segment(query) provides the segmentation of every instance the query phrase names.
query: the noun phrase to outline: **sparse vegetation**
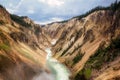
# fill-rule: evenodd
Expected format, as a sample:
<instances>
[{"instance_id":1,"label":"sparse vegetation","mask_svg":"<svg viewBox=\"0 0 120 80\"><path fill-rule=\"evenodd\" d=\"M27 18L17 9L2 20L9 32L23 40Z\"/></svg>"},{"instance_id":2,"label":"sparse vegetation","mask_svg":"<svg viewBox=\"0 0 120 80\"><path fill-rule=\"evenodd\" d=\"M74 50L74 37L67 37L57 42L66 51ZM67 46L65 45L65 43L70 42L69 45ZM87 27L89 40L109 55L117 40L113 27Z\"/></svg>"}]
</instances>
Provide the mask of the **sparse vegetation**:
<instances>
[{"instance_id":1,"label":"sparse vegetation","mask_svg":"<svg viewBox=\"0 0 120 80\"><path fill-rule=\"evenodd\" d=\"M78 39L78 38L82 36L82 31L83 29L78 30L80 31L75 31L76 33L75 32L76 37L75 35L75 40L71 42L69 46L68 46L66 50L64 50L61 56L63 56L74 44ZM75 51L81 47L81 45L78 45L77 48L75 48L73 52L71 52L71 54L75 52L74 51ZM73 34L71 37L72 39Z\"/></svg>"},{"instance_id":2,"label":"sparse vegetation","mask_svg":"<svg viewBox=\"0 0 120 80\"><path fill-rule=\"evenodd\" d=\"M83 56L84 55L80 53L80 50L79 52L73 60L73 65L80 61Z\"/></svg>"},{"instance_id":3,"label":"sparse vegetation","mask_svg":"<svg viewBox=\"0 0 120 80\"><path fill-rule=\"evenodd\" d=\"M103 7L99 6L97 7L92 9L84 14L83 14L79 16L73 18L78 18L79 20L83 18L96 11L103 10L108 10L110 8L108 7Z\"/></svg>"},{"instance_id":4,"label":"sparse vegetation","mask_svg":"<svg viewBox=\"0 0 120 80\"><path fill-rule=\"evenodd\" d=\"M86 32L83 42L84 40L83 44L90 40L90 42L93 42L95 38L95 37L92 30L89 30Z\"/></svg>"},{"instance_id":5,"label":"sparse vegetation","mask_svg":"<svg viewBox=\"0 0 120 80\"><path fill-rule=\"evenodd\" d=\"M114 13L119 7L120 9L120 2L117 2L117 0L115 2L110 5L112 6L106 7L99 6L97 7L92 9L84 14L83 14L79 16L73 18L78 18L79 20L83 18L96 11L103 10L112 10Z\"/></svg>"},{"instance_id":6,"label":"sparse vegetation","mask_svg":"<svg viewBox=\"0 0 120 80\"><path fill-rule=\"evenodd\" d=\"M118 38L113 40L112 40L110 45L108 47L104 48L100 48L96 51L95 55L91 56L87 63L86 64L86 65L91 67L97 69L101 68L101 65L105 63L107 63L114 60L117 56L120 56L120 51L119 53L120 47L120 38Z\"/></svg>"},{"instance_id":7,"label":"sparse vegetation","mask_svg":"<svg viewBox=\"0 0 120 80\"><path fill-rule=\"evenodd\" d=\"M79 79L85 80L89 80L91 76L92 70L91 68L86 68L85 70L85 68L82 70L76 75L75 80L81 80Z\"/></svg>"},{"instance_id":8,"label":"sparse vegetation","mask_svg":"<svg viewBox=\"0 0 120 80\"><path fill-rule=\"evenodd\" d=\"M16 15L12 14L10 16L12 20L13 20L17 23L25 27L31 28L32 26L24 21L23 22L23 17L20 17Z\"/></svg>"},{"instance_id":9,"label":"sparse vegetation","mask_svg":"<svg viewBox=\"0 0 120 80\"><path fill-rule=\"evenodd\" d=\"M56 49L55 53L59 52L59 51L63 49L60 47Z\"/></svg>"},{"instance_id":10,"label":"sparse vegetation","mask_svg":"<svg viewBox=\"0 0 120 80\"><path fill-rule=\"evenodd\" d=\"M5 9L1 4L0 3L0 8L4 8Z\"/></svg>"},{"instance_id":11,"label":"sparse vegetation","mask_svg":"<svg viewBox=\"0 0 120 80\"><path fill-rule=\"evenodd\" d=\"M10 32L10 37L15 41L17 42L18 39L21 43L22 42L28 43L28 36L24 34L26 33L18 32L12 32L11 34Z\"/></svg>"},{"instance_id":12,"label":"sparse vegetation","mask_svg":"<svg viewBox=\"0 0 120 80\"><path fill-rule=\"evenodd\" d=\"M64 23L68 22L68 20L64 20L60 22L57 23Z\"/></svg>"},{"instance_id":13,"label":"sparse vegetation","mask_svg":"<svg viewBox=\"0 0 120 80\"><path fill-rule=\"evenodd\" d=\"M1 38L2 42L0 42L0 50L9 51L10 50L10 46L9 41L5 34L0 30L0 40Z\"/></svg>"},{"instance_id":14,"label":"sparse vegetation","mask_svg":"<svg viewBox=\"0 0 120 80\"><path fill-rule=\"evenodd\" d=\"M42 31L40 27L36 27L34 34L35 33L38 37L39 35Z\"/></svg>"},{"instance_id":15,"label":"sparse vegetation","mask_svg":"<svg viewBox=\"0 0 120 80\"><path fill-rule=\"evenodd\" d=\"M120 48L120 37L117 38L111 41L111 42L109 46L105 48L102 46L100 46L100 47L93 56L90 57L90 58L85 65L85 67L76 75L75 80L78 80L84 78L83 80L89 80L91 76L92 69L100 69L103 64L108 63L112 61L117 57L120 56L120 50L119 52Z\"/></svg>"},{"instance_id":16,"label":"sparse vegetation","mask_svg":"<svg viewBox=\"0 0 120 80\"><path fill-rule=\"evenodd\" d=\"M84 74L79 74L79 73L75 76L74 80L82 80L80 79L84 80L88 80L86 79Z\"/></svg>"},{"instance_id":17,"label":"sparse vegetation","mask_svg":"<svg viewBox=\"0 0 120 80\"><path fill-rule=\"evenodd\" d=\"M74 48L74 49L71 53L72 55L75 51L79 50L82 45L83 44L78 44L78 46Z\"/></svg>"},{"instance_id":18,"label":"sparse vegetation","mask_svg":"<svg viewBox=\"0 0 120 80\"><path fill-rule=\"evenodd\" d=\"M91 72L92 72L91 68L87 68L86 70L85 68L84 74L87 79L89 79L91 76Z\"/></svg>"},{"instance_id":19,"label":"sparse vegetation","mask_svg":"<svg viewBox=\"0 0 120 80\"><path fill-rule=\"evenodd\" d=\"M120 1L118 1L116 0L114 3L113 2L109 8L111 11L112 9L114 13L118 8L119 10L120 6Z\"/></svg>"},{"instance_id":20,"label":"sparse vegetation","mask_svg":"<svg viewBox=\"0 0 120 80\"><path fill-rule=\"evenodd\" d=\"M61 56L64 56L62 55L66 54L67 51L72 47L74 43L72 41L69 46L68 45L67 49L64 50Z\"/></svg>"},{"instance_id":21,"label":"sparse vegetation","mask_svg":"<svg viewBox=\"0 0 120 80\"><path fill-rule=\"evenodd\" d=\"M0 44L4 44L8 46L10 46L9 41L6 35L0 30L0 38L3 42L0 43Z\"/></svg>"},{"instance_id":22,"label":"sparse vegetation","mask_svg":"<svg viewBox=\"0 0 120 80\"><path fill-rule=\"evenodd\" d=\"M69 21L70 20L62 20L64 21L59 21L50 23L47 25L51 25L55 23L65 23ZM44 28L44 25L43 26Z\"/></svg>"},{"instance_id":23,"label":"sparse vegetation","mask_svg":"<svg viewBox=\"0 0 120 80\"><path fill-rule=\"evenodd\" d=\"M4 44L0 44L0 51L2 49L6 51L10 50L10 47L8 45Z\"/></svg>"},{"instance_id":24,"label":"sparse vegetation","mask_svg":"<svg viewBox=\"0 0 120 80\"><path fill-rule=\"evenodd\" d=\"M75 41L76 41L81 37L83 32L83 28L82 28L78 31L74 31L76 32Z\"/></svg>"}]
</instances>

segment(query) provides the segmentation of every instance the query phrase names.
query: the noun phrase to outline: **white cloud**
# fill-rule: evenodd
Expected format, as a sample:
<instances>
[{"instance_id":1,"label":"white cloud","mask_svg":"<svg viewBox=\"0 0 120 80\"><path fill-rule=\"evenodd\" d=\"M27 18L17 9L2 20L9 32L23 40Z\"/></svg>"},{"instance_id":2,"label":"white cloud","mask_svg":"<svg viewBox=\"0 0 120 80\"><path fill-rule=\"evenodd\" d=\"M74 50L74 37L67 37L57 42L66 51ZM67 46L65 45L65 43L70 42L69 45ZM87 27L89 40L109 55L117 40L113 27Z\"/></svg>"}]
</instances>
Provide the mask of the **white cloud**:
<instances>
[{"instance_id":1,"label":"white cloud","mask_svg":"<svg viewBox=\"0 0 120 80\"><path fill-rule=\"evenodd\" d=\"M55 7L61 6L65 3L64 2L63 0L38 0L38 1L48 5L52 7L54 7L57 6Z\"/></svg>"},{"instance_id":2,"label":"white cloud","mask_svg":"<svg viewBox=\"0 0 120 80\"><path fill-rule=\"evenodd\" d=\"M34 7L30 6L28 6L27 11L28 14L34 14L35 12L35 11Z\"/></svg>"},{"instance_id":3,"label":"white cloud","mask_svg":"<svg viewBox=\"0 0 120 80\"><path fill-rule=\"evenodd\" d=\"M20 7L24 0L20 0L22 1L18 1L20 2L16 5L15 6L11 3L8 4L9 8L8 7L6 8L9 12L13 14L17 12L18 12L19 7Z\"/></svg>"},{"instance_id":4,"label":"white cloud","mask_svg":"<svg viewBox=\"0 0 120 80\"><path fill-rule=\"evenodd\" d=\"M14 13L16 11L12 8L14 8L14 6L11 2L10 4L9 2L8 7L6 7L7 11L11 12L9 13Z\"/></svg>"},{"instance_id":5,"label":"white cloud","mask_svg":"<svg viewBox=\"0 0 120 80\"><path fill-rule=\"evenodd\" d=\"M36 12L34 10L30 9L26 12L29 14L34 14Z\"/></svg>"},{"instance_id":6,"label":"white cloud","mask_svg":"<svg viewBox=\"0 0 120 80\"><path fill-rule=\"evenodd\" d=\"M21 0L18 4L15 9L18 9L20 7L24 0Z\"/></svg>"},{"instance_id":7,"label":"white cloud","mask_svg":"<svg viewBox=\"0 0 120 80\"><path fill-rule=\"evenodd\" d=\"M58 0L49 0L48 3L50 6L60 6L64 4L65 3L61 0L62 1Z\"/></svg>"},{"instance_id":8,"label":"white cloud","mask_svg":"<svg viewBox=\"0 0 120 80\"><path fill-rule=\"evenodd\" d=\"M12 15L15 11L15 10L8 8L6 8L8 12L12 13Z\"/></svg>"},{"instance_id":9,"label":"white cloud","mask_svg":"<svg viewBox=\"0 0 120 80\"><path fill-rule=\"evenodd\" d=\"M63 19L61 18L54 17L49 20L45 21L34 21L38 24L42 24L42 25L50 23L59 21L63 21Z\"/></svg>"},{"instance_id":10,"label":"white cloud","mask_svg":"<svg viewBox=\"0 0 120 80\"><path fill-rule=\"evenodd\" d=\"M13 7L15 6L11 3L9 3L8 5L9 7Z\"/></svg>"}]
</instances>

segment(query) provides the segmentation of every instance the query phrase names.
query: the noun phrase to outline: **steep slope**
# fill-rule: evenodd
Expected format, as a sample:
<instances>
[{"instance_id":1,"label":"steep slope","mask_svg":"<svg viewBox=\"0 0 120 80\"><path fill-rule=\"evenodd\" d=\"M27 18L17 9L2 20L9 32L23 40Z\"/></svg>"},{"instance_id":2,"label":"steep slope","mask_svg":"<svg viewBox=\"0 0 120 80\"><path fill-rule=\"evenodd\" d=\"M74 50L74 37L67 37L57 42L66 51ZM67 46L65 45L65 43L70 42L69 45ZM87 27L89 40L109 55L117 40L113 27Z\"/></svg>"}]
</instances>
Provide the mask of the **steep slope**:
<instances>
[{"instance_id":1,"label":"steep slope","mask_svg":"<svg viewBox=\"0 0 120 80\"><path fill-rule=\"evenodd\" d=\"M44 71L46 67L45 65L46 53L44 50L45 48L49 46L50 43L49 40L46 35L42 33L42 30L39 25L35 24L33 21L26 17L21 17L14 15L13 15L6 11L6 10L4 7L0 6L0 80L32 80L35 75L39 74L43 71Z\"/></svg>"},{"instance_id":2,"label":"steep slope","mask_svg":"<svg viewBox=\"0 0 120 80\"><path fill-rule=\"evenodd\" d=\"M115 2L115 3L111 5L112 6L106 8L102 7L98 7L94 9L86 14L78 17L73 18L67 21L61 22L57 22L46 25L42 28L46 31L43 33L50 35L52 39L51 41L54 40L56 40L56 44L52 45L52 48L53 56L70 68L74 76L76 76L75 80L79 80L85 76L85 78L90 79L104 80L111 79L115 77L118 75L111 75L113 74L112 73L118 74L119 77L120 76L120 72L119 65L120 67L119 60L120 56L118 55L120 54L119 50L120 48L116 49L117 48L110 48L110 51L112 51L112 52L106 51L106 57L96 58L94 56L95 60L95 61L99 61L99 59L106 59L107 57L111 59L110 55L111 56L115 56L113 54L117 55L111 60L109 61L104 61L100 63L99 67L101 67L100 69L92 68L89 66L88 71L86 65L88 65L87 62L92 59L90 57L96 53L101 47L104 49L108 47L114 39L116 39L120 37L120 18L119 20L120 14L120 2ZM116 65L118 68L117 70L112 72L112 71L107 73L105 72L107 71L103 70L107 64L107 63L111 64L110 67L112 67ZM105 74L109 74L112 74L107 77L109 78L104 79ZM100 62L92 62L90 65L95 65ZM97 77L100 73L102 78ZM113 65L112 65L114 62L118 62ZM104 55L101 53L99 53L99 55ZM116 43L119 45L120 47L120 43ZM82 68L83 70L81 74L81 72ZM94 73L98 72L98 74L96 74ZM115 54L114 51L114 50L116 50Z\"/></svg>"}]
</instances>

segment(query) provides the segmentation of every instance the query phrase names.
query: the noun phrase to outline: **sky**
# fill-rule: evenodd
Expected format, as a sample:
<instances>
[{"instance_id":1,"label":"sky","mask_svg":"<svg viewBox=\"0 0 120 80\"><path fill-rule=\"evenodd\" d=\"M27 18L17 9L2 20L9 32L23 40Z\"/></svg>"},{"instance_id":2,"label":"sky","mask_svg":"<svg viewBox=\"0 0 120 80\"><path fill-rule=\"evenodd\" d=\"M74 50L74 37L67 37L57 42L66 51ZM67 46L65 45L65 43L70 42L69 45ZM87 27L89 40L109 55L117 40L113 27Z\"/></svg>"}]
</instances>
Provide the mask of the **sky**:
<instances>
[{"instance_id":1,"label":"sky","mask_svg":"<svg viewBox=\"0 0 120 80\"><path fill-rule=\"evenodd\" d=\"M79 15L83 14L88 11L97 6L108 6L116 0L0 0L0 4L4 6L10 13L15 14L21 16L27 16L36 22L36 23L41 24L45 24L53 22L66 20ZM119 1L120 1L120 0L117 0Z\"/></svg>"}]
</instances>

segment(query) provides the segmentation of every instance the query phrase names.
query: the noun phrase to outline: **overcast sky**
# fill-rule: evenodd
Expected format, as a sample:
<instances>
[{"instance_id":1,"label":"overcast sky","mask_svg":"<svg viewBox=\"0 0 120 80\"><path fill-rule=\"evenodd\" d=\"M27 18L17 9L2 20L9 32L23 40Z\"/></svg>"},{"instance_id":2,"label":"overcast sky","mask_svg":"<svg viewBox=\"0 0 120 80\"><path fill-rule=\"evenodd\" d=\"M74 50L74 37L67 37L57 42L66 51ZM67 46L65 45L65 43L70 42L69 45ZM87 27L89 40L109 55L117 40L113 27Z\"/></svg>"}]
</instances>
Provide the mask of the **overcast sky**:
<instances>
[{"instance_id":1,"label":"overcast sky","mask_svg":"<svg viewBox=\"0 0 120 80\"><path fill-rule=\"evenodd\" d=\"M65 20L73 17L84 13L97 6L108 6L113 2L116 0L0 0L0 4L1 4L6 7L9 12L15 14L22 16L27 16L29 17L36 22L42 24L44 24L57 21ZM119 1L120 1L120 0L117 0Z\"/></svg>"}]
</instances>

